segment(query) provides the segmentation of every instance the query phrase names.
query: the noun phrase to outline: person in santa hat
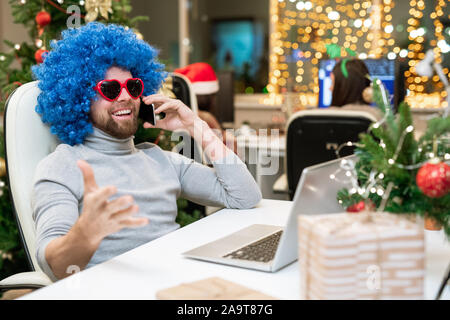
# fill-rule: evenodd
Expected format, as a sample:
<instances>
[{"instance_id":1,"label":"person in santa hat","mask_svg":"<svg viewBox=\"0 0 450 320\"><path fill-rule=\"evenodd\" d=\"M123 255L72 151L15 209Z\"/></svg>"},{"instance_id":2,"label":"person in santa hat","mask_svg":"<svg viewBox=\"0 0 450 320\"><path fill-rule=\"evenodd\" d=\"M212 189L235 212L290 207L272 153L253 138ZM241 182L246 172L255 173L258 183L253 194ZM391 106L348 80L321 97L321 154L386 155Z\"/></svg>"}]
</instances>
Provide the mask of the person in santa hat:
<instances>
[{"instance_id":1,"label":"person in santa hat","mask_svg":"<svg viewBox=\"0 0 450 320\"><path fill-rule=\"evenodd\" d=\"M182 68L175 69L174 72L181 74L188 78L192 85L193 90L196 95L198 107L199 108L198 113L199 118L206 122L211 129L222 139L224 144L225 144L237 154L237 143L234 135L224 130L221 125L212 112L216 106L217 93L220 89L218 80L213 68L208 63L198 62L186 66Z\"/></svg>"}]
</instances>

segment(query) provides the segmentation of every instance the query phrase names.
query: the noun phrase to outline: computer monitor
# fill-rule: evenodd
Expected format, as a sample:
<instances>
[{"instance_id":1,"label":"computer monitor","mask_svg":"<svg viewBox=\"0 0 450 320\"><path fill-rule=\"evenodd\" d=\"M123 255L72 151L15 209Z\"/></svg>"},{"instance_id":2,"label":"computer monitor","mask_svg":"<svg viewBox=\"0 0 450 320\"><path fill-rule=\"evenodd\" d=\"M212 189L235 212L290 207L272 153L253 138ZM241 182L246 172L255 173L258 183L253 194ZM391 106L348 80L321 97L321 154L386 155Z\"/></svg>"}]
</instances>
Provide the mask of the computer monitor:
<instances>
[{"instance_id":1,"label":"computer monitor","mask_svg":"<svg viewBox=\"0 0 450 320\"><path fill-rule=\"evenodd\" d=\"M214 19L212 22L211 40L215 59L214 63L217 70L233 69L236 76L241 76L244 74L251 77L255 77L261 67L261 59L264 54L264 28L262 22L254 20L253 18L244 18Z\"/></svg>"},{"instance_id":2,"label":"computer monitor","mask_svg":"<svg viewBox=\"0 0 450 320\"><path fill-rule=\"evenodd\" d=\"M383 59L367 59L363 60L367 67L372 78L377 78L381 80L391 96L393 98L399 94L396 91L396 61L382 58ZM331 73L337 61L333 59L329 59L327 60L321 60L319 67L319 99L318 108L325 108L331 106L332 92L330 89L331 83ZM390 99L392 104L392 102L398 103L398 99Z\"/></svg>"}]
</instances>

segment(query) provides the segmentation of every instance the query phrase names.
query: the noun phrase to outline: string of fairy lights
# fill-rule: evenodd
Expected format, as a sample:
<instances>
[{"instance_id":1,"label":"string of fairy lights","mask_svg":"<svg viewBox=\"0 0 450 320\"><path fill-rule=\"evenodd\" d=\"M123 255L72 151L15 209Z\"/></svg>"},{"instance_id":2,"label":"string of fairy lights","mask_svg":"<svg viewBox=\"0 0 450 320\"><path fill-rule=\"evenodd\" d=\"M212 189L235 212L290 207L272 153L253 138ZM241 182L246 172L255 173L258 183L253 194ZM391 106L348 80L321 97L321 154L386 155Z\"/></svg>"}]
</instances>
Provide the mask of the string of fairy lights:
<instances>
[{"instance_id":1,"label":"string of fairy lights","mask_svg":"<svg viewBox=\"0 0 450 320\"><path fill-rule=\"evenodd\" d=\"M364 199L368 199L370 193L375 193L382 198L381 204L377 211L383 211L387 200L393 187L393 183L389 182L385 189L383 181L386 173L376 171L373 168L370 172L366 172L367 176L367 180L365 184L359 185L359 178L355 166L355 161L348 159L342 159L338 168L333 173L329 175L329 179L337 182L351 185L349 192L351 194L359 193ZM433 152L426 153L427 159L419 163L408 165L404 165L398 162L399 156L407 135L413 133L414 127L409 124L401 133L395 152L387 160L389 167L395 167L408 170L414 170L418 169L433 159L439 156ZM373 129L380 127L386 121L392 109L387 108L384 117L370 126L366 133L369 133ZM381 90L380 90L384 105L389 105L388 93L382 82L378 78L377 83ZM341 144L336 151L337 158L341 158L340 151L343 147L360 146L358 142L348 142ZM441 156L443 161L450 161L450 154L446 153ZM422 141L418 147L419 152L422 152L422 147L425 141ZM382 139L379 144L383 149L387 148ZM342 204L341 200L338 202Z\"/></svg>"},{"instance_id":2,"label":"string of fairy lights","mask_svg":"<svg viewBox=\"0 0 450 320\"><path fill-rule=\"evenodd\" d=\"M427 1L421 0L410 0L408 25L405 31L403 25L394 25L392 11L395 7L395 0L270 0L270 16L271 22L268 93L276 94L290 92L297 92L317 94L319 90L318 83L318 75L320 59L326 57L326 45L333 43L342 46L341 56L347 56L346 48L356 51L360 59L385 57L389 59L404 58L409 58L409 68L405 73L406 84L408 89L414 93L421 93L425 91L425 83L430 80L439 88L443 87L437 74L430 79L415 74L415 65L424 58L425 30L421 25L421 21L424 17L424 11ZM445 14L443 9L446 5L446 0L440 0L436 2L434 10L429 16L434 22L434 39L429 42L434 49L437 63L442 61L443 46L449 46L445 41L444 28L439 19ZM407 31L410 43L406 49L396 43L396 32L400 33ZM441 90L440 95L446 97L446 90ZM450 71L444 67L444 73L448 76Z\"/></svg>"},{"instance_id":3,"label":"string of fairy lights","mask_svg":"<svg viewBox=\"0 0 450 320\"><path fill-rule=\"evenodd\" d=\"M415 0L411 0L410 3L411 8L409 11L410 17L408 20L408 26L407 30L409 34L409 40L412 40L408 47L409 51L408 58L410 58L409 65L410 66L409 70L405 72L405 76L407 77L408 89L415 92L424 92L424 82L428 81L428 77L417 75L415 71L415 67L420 60L423 59L425 54L423 54L425 29L420 26L420 20L423 16L423 12L425 8L425 2L422 0L417 1Z\"/></svg>"},{"instance_id":4,"label":"string of fairy lights","mask_svg":"<svg viewBox=\"0 0 450 320\"><path fill-rule=\"evenodd\" d=\"M426 30L420 26L420 19L423 18L423 12L426 8L427 2L420 0L411 0L410 3L411 8L409 12L411 16L408 20L409 25L407 30L409 34L409 40L413 41L408 47L409 51L408 56L410 58L409 65L410 66L409 70L405 72L405 76L407 77L408 89L414 92L423 92L425 88L425 83L431 80L438 88L442 89L443 85L438 75L434 75L430 80L425 76L420 76L416 74L415 67L420 60L424 58L425 54L423 51L424 47L425 36ZM442 51L446 52L449 49L443 48L446 44L443 32L444 28L439 18L444 15L443 9L446 5L445 0L438 0L433 11L430 15L434 25L434 35L435 39L430 40L430 46L434 48L435 62L440 63L442 62ZM443 72L448 76L448 69L444 68ZM442 97L445 97L447 93L444 91L441 92Z\"/></svg>"},{"instance_id":5,"label":"string of fairy lights","mask_svg":"<svg viewBox=\"0 0 450 320\"><path fill-rule=\"evenodd\" d=\"M390 53L395 54L393 50L396 41L390 36L393 30L391 10L394 6L394 0L355 0L351 1L343 0L336 0L332 2L327 0L300 1L294 0L271 0L271 20L274 26L271 36L272 52L270 59L271 63L268 91L276 93L287 91L297 91L302 92L309 91L318 93L318 65L320 60L326 53L326 45L332 43L341 44L345 48L360 52L360 58L377 57ZM287 63L295 61L296 70L290 70ZM304 74L312 75L310 83L305 83ZM343 49L342 56L346 56L347 52ZM290 78L295 79L294 83L289 82Z\"/></svg>"}]
</instances>

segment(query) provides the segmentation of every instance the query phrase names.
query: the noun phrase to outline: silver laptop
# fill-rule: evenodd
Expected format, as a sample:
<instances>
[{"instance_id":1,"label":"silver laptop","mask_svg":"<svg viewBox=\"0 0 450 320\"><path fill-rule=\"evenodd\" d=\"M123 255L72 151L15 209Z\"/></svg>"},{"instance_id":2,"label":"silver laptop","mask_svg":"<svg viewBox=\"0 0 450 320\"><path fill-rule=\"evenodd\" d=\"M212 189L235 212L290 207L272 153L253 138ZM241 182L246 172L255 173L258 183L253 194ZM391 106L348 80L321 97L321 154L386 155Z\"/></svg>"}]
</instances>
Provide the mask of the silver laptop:
<instances>
[{"instance_id":1,"label":"silver laptop","mask_svg":"<svg viewBox=\"0 0 450 320\"><path fill-rule=\"evenodd\" d=\"M335 175L343 159L356 161L356 155L334 160L305 168L303 171L295 193L292 206L286 227L260 224L251 225L227 236L188 251L183 253L183 256L200 260L271 272L274 272L298 259L297 215L302 214L316 214L341 212L342 208L336 200L338 191L344 187L350 188L352 186L347 182L339 182L335 180L331 181L330 175Z\"/></svg>"}]
</instances>

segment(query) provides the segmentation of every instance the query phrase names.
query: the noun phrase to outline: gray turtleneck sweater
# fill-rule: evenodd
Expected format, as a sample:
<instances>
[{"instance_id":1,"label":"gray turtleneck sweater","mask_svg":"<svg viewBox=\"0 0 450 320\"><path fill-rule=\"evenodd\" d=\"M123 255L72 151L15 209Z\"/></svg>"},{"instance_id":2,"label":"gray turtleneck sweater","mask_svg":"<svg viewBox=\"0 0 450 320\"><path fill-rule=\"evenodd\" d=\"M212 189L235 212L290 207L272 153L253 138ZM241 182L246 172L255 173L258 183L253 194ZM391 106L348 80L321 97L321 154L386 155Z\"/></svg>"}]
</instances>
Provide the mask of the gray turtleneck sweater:
<instances>
[{"instance_id":1,"label":"gray turtleneck sweater","mask_svg":"<svg viewBox=\"0 0 450 320\"><path fill-rule=\"evenodd\" d=\"M113 185L117 187L117 192L110 200L126 195L132 195L139 208L138 216L149 218L149 224L139 228L126 228L105 238L89 262L87 268L110 259L118 255L164 235L180 227L175 221L177 213L176 199L181 197L203 205L242 209L254 207L261 200L261 192L245 165L235 154L230 154L224 159L212 162L213 168L200 164L177 153L163 150L158 146L150 143L134 145L132 137L125 139L117 139L94 127L94 132L86 138L83 144L72 146L60 144L55 151L41 161L38 165L35 173L32 203L34 220L36 225L37 247L36 253L38 262L42 269L52 280L56 280L45 258L45 249L50 241L67 233L75 223L82 212L84 187L82 174L75 161L84 159L92 166L98 187Z\"/></svg>"}]
</instances>

